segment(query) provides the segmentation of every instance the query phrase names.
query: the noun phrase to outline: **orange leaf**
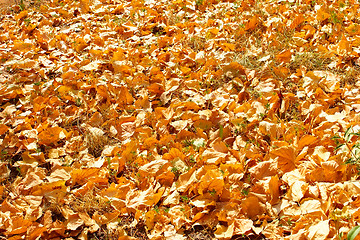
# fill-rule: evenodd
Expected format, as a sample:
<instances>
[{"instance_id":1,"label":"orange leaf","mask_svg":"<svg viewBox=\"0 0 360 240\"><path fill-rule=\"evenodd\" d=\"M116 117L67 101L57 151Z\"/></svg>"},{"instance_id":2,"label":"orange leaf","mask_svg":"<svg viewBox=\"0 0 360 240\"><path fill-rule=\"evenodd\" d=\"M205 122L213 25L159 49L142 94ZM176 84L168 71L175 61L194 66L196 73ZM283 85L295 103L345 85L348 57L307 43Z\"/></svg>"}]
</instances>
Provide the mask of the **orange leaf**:
<instances>
[{"instance_id":1,"label":"orange leaf","mask_svg":"<svg viewBox=\"0 0 360 240\"><path fill-rule=\"evenodd\" d=\"M230 71L231 72L235 75L233 76L236 77L240 75L246 75L245 70L245 69L242 65L237 62L232 62L229 64L224 66L223 71L226 72Z\"/></svg>"},{"instance_id":2,"label":"orange leaf","mask_svg":"<svg viewBox=\"0 0 360 240\"><path fill-rule=\"evenodd\" d=\"M230 226L218 225L216 231L215 230L214 234L216 238L217 239L230 239L234 234L234 224L233 222Z\"/></svg>"},{"instance_id":3,"label":"orange leaf","mask_svg":"<svg viewBox=\"0 0 360 240\"><path fill-rule=\"evenodd\" d=\"M162 184L164 186L169 186L169 188L172 184L174 180L175 176L175 174L171 172L167 171L169 172L165 172L157 176L156 175L156 180Z\"/></svg>"},{"instance_id":4,"label":"orange leaf","mask_svg":"<svg viewBox=\"0 0 360 240\"><path fill-rule=\"evenodd\" d=\"M155 210L151 210L147 212L146 211L145 218L145 223L147 227L147 229L152 230L154 227L156 222L156 218L157 214Z\"/></svg>"},{"instance_id":5,"label":"orange leaf","mask_svg":"<svg viewBox=\"0 0 360 240\"><path fill-rule=\"evenodd\" d=\"M60 181L49 183L44 183L40 185L37 185L32 188L31 194L36 196L40 196L44 195L54 197L61 197L65 196L66 192L65 180L61 181Z\"/></svg>"},{"instance_id":6,"label":"orange leaf","mask_svg":"<svg viewBox=\"0 0 360 240\"><path fill-rule=\"evenodd\" d=\"M180 67L180 69L183 73L185 75L189 74L191 72L191 68L185 67Z\"/></svg>"},{"instance_id":7,"label":"orange leaf","mask_svg":"<svg viewBox=\"0 0 360 240\"><path fill-rule=\"evenodd\" d=\"M44 227L38 226L34 228L33 229L33 225L32 228L28 229L28 236L27 236L29 240L32 240L41 239L42 233L46 231L47 229L47 227L43 226Z\"/></svg>"},{"instance_id":8,"label":"orange leaf","mask_svg":"<svg viewBox=\"0 0 360 240\"><path fill-rule=\"evenodd\" d=\"M75 41L73 46L76 52L81 53L88 45L83 38L77 38Z\"/></svg>"},{"instance_id":9,"label":"orange leaf","mask_svg":"<svg viewBox=\"0 0 360 240\"><path fill-rule=\"evenodd\" d=\"M265 208L264 204L260 202L258 198L254 196L250 196L248 197L242 201L241 206L243 213L247 215L249 218L253 218L264 213L266 211Z\"/></svg>"},{"instance_id":10,"label":"orange leaf","mask_svg":"<svg viewBox=\"0 0 360 240\"><path fill-rule=\"evenodd\" d=\"M297 15L293 21L290 26L290 28L294 29L303 22L304 22L305 18L304 20L304 15L302 14L298 15Z\"/></svg>"},{"instance_id":11,"label":"orange leaf","mask_svg":"<svg viewBox=\"0 0 360 240\"><path fill-rule=\"evenodd\" d=\"M227 43L222 43L221 46L224 51L234 51L235 49L235 44Z\"/></svg>"},{"instance_id":12,"label":"orange leaf","mask_svg":"<svg viewBox=\"0 0 360 240\"><path fill-rule=\"evenodd\" d=\"M84 224L84 221L80 218L79 214L71 214L68 216L68 220L66 221L66 225L67 229L72 230L76 230L76 229Z\"/></svg>"},{"instance_id":13,"label":"orange leaf","mask_svg":"<svg viewBox=\"0 0 360 240\"><path fill-rule=\"evenodd\" d=\"M259 23L259 20L257 16L253 16L249 21L249 22L246 23L245 28L246 32L248 30L252 30L256 28Z\"/></svg>"},{"instance_id":14,"label":"orange leaf","mask_svg":"<svg viewBox=\"0 0 360 240\"><path fill-rule=\"evenodd\" d=\"M65 130L60 127L52 127L42 131L39 135L38 133L39 144L50 145L57 142L61 139L62 139L66 138L67 134L66 130Z\"/></svg>"},{"instance_id":15,"label":"orange leaf","mask_svg":"<svg viewBox=\"0 0 360 240\"><path fill-rule=\"evenodd\" d=\"M97 212L96 211L92 217L97 223L101 225L106 224L111 221L115 220L118 216L120 213L119 211L115 210L116 211L101 213Z\"/></svg>"},{"instance_id":16,"label":"orange leaf","mask_svg":"<svg viewBox=\"0 0 360 240\"><path fill-rule=\"evenodd\" d=\"M119 73L123 75L124 76L129 76L133 73L133 69L129 66L125 65L120 61L114 61L112 64L114 71L115 74L119 74Z\"/></svg>"},{"instance_id":17,"label":"orange leaf","mask_svg":"<svg viewBox=\"0 0 360 240\"><path fill-rule=\"evenodd\" d=\"M118 91L117 95L119 99L118 100L119 105L125 105L132 104L134 100L134 99L126 87L123 86L119 88L121 89L116 90Z\"/></svg>"},{"instance_id":18,"label":"orange leaf","mask_svg":"<svg viewBox=\"0 0 360 240\"><path fill-rule=\"evenodd\" d=\"M287 78L290 74L290 70L288 68L280 66L278 67L276 67L274 65L273 70L275 74L276 75L282 78Z\"/></svg>"},{"instance_id":19,"label":"orange leaf","mask_svg":"<svg viewBox=\"0 0 360 240\"><path fill-rule=\"evenodd\" d=\"M9 127L8 127L4 124L0 124L0 135L2 135L8 131Z\"/></svg>"},{"instance_id":20,"label":"orange leaf","mask_svg":"<svg viewBox=\"0 0 360 240\"><path fill-rule=\"evenodd\" d=\"M8 227L6 233L5 231L5 235L9 236L10 235L22 234L26 233L28 227L31 226L32 222L28 220L23 219L23 217L19 216L14 216L11 220L12 224Z\"/></svg>"},{"instance_id":21,"label":"orange leaf","mask_svg":"<svg viewBox=\"0 0 360 240\"><path fill-rule=\"evenodd\" d=\"M85 13L89 13L90 11L90 6L89 8L90 1L88 0L80 0L80 7L82 12Z\"/></svg>"},{"instance_id":22,"label":"orange leaf","mask_svg":"<svg viewBox=\"0 0 360 240\"><path fill-rule=\"evenodd\" d=\"M210 130L212 126L212 122L207 120L199 120L195 122L194 123L194 127L203 129L205 131L209 130L209 128Z\"/></svg>"},{"instance_id":23,"label":"orange leaf","mask_svg":"<svg viewBox=\"0 0 360 240\"><path fill-rule=\"evenodd\" d=\"M203 194L207 192L205 191L216 191L214 192L218 195L221 195L224 186L224 182L223 178L221 174L217 169L214 169L209 171L200 179L200 183L197 189L199 194Z\"/></svg>"},{"instance_id":24,"label":"orange leaf","mask_svg":"<svg viewBox=\"0 0 360 240\"><path fill-rule=\"evenodd\" d=\"M360 25L356 23L354 23L349 26L345 28L345 31L352 36L360 34Z\"/></svg>"},{"instance_id":25,"label":"orange leaf","mask_svg":"<svg viewBox=\"0 0 360 240\"><path fill-rule=\"evenodd\" d=\"M100 127L102 125L103 121L102 115L98 112L95 112L89 120L89 124L94 127Z\"/></svg>"},{"instance_id":26,"label":"orange leaf","mask_svg":"<svg viewBox=\"0 0 360 240\"><path fill-rule=\"evenodd\" d=\"M151 84L151 85L147 87L148 91L159 95L161 94L165 91L163 85L158 83L155 83Z\"/></svg>"},{"instance_id":27,"label":"orange leaf","mask_svg":"<svg viewBox=\"0 0 360 240\"><path fill-rule=\"evenodd\" d=\"M350 43L345 36L344 34L341 38L341 40L336 46L336 50L335 50L337 54L341 55L345 55L350 53L352 51L352 47L351 47Z\"/></svg>"},{"instance_id":28,"label":"orange leaf","mask_svg":"<svg viewBox=\"0 0 360 240\"><path fill-rule=\"evenodd\" d=\"M270 154L274 155L276 158L277 156L278 166L282 171L287 172L293 170L295 167L295 163L296 157L294 148L291 146L282 146L284 147L280 147L270 152Z\"/></svg>"},{"instance_id":29,"label":"orange leaf","mask_svg":"<svg viewBox=\"0 0 360 240\"><path fill-rule=\"evenodd\" d=\"M14 43L13 47L10 49L13 51L19 50L22 51L28 51L34 47L35 46L31 43L29 43L21 41L15 40Z\"/></svg>"},{"instance_id":30,"label":"orange leaf","mask_svg":"<svg viewBox=\"0 0 360 240\"><path fill-rule=\"evenodd\" d=\"M310 135L306 135L302 137L298 143L298 148L299 150L303 149L303 147L310 145L316 142L318 139L317 137Z\"/></svg>"},{"instance_id":31,"label":"orange leaf","mask_svg":"<svg viewBox=\"0 0 360 240\"><path fill-rule=\"evenodd\" d=\"M22 154L22 158L24 162L28 163L32 164L30 163L36 162L40 163L44 163L46 162L45 159L43 152L37 153L33 153L31 154L27 151L26 151Z\"/></svg>"},{"instance_id":32,"label":"orange leaf","mask_svg":"<svg viewBox=\"0 0 360 240\"><path fill-rule=\"evenodd\" d=\"M284 50L275 57L278 62L282 62L286 63L290 62L291 56L292 54L290 50Z\"/></svg>"},{"instance_id":33,"label":"orange leaf","mask_svg":"<svg viewBox=\"0 0 360 240\"><path fill-rule=\"evenodd\" d=\"M280 185L279 178L276 174L276 176L272 176L269 182L269 191L271 199L270 202L272 205L278 202L280 194L279 189Z\"/></svg>"},{"instance_id":34,"label":"orange leaf","mask_svg":"<svg viewBox=\"0 0 360 240\"><path fill-rule=\"evenodd\" d=\"M120 5L116 5L118 6L110 13L115 14L120 14L124 12L124 6L122 4L118 4Z\"/></svg>"},{"instance_id":35,"label":"orange leaf","mask_svg":"<svg viewBox=\"0 0 360 240\"><path fill-rule=\"evenodd\" d=\"M157 160L151 161L151 162L146 164L139 168L139 174L142 176L157 175L160 170L164 168L166 169L166 168L170 166L169 162L166 160L159 159Z\"/></svg>"},{"instance_id":36,"label":"orange leaf","mask_svg":"<svg viewBox=\"0 0 360 240\"><path fill-rule=\"evenodd\" d=\"M236 219L235 222L235 226L234 235L246 234L247 232L251 231L251 230L253 226L253 221L249 219L241 218L243 219Z\"/></svg>"},{"instance_id":37,"label":"orange leaf","mask_svg":"<svg viewBox=\"0 0 360 240\"><path fill-rule=\"evenodd\" d=\"M98 85L96 88L97 94L101 96L102 98L107 99L108 99L109 96L107 87L104 85Z\"/></svg>"},{"instance_id":38,"label":"orange leaf","mask_svg":"<svg viewBox=\"0 0 360 240\"><path fill-rule=\"evenodd\" d=\"M215 36L219 33L219 29L217 28L212 28L208 30L208 34L210 34L214 36Z\"/></svg>"},{"instance_id":39,"label":"orange leaf","mask_svg":"<svg viewBox=\"0 0 360 240\"><path fill-rule=\"evenodd\" d=\"M15 20L17 20L17 21L24 18L28 15L28 11L27 10L23 10L25 11L21 11L18 15L15 16Z\"/></svg>"},{"instance_id":40,"label":"orange leaf","mask_svg":"<svg viewBox=\"0 0 360 240\"><path fill-rule=\"evenodd\" d=\"M98 168L87 168L85 169L76 169L71 172L72 181L73 185L79 184L81 185L85 183L91 178L95 178L98 176L100 169Z\"/></svg>"},{"instance_id":41,"label":"orange leaf","mask_svg":"<svg viewBox=\"0 0 360 240\"><path fill-rule=\"evenodd\" d=\"M330 15L324 8L320 8L317 12L316 19L320 22L321 22L329 18L330 16Z\"/></svg>"}]
</instances>

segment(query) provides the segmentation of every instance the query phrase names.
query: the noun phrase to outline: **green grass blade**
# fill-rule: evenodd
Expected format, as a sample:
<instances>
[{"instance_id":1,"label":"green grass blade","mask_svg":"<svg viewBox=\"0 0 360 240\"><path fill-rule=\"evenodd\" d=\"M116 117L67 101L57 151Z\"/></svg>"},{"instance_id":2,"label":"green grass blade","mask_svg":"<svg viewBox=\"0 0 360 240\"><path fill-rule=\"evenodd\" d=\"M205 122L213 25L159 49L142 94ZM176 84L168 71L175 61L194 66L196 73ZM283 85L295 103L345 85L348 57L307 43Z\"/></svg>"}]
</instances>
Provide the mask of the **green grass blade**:
<instances>
[{"instance_id":1,"label":"green grass blade","mask_svg":"<svg viewBox=\"0 0 360 240\"><path fill-rule=\"evenodd\" d=\"M360 226L356 226L352 228L349 232L347 236L347 240L354 240L359 233L360 231Z\"/></svg>"}]
</instances>

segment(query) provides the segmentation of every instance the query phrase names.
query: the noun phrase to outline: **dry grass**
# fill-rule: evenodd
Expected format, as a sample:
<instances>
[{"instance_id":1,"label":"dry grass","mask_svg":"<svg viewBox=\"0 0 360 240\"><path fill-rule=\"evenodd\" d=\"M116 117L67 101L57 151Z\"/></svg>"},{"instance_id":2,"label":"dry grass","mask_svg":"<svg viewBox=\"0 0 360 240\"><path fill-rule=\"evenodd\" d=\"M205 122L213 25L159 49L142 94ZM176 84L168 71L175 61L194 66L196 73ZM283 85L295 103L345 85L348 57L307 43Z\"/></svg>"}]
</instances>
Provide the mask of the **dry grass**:
<instances>
[{"instance_id":1,"label":"dry grass","mask_svg":"<svg viewBox=\"0 0 360 240\"><path fill-rule=\"evenodd\" d=\"M17 3L17 1L15 0L0 0L0 7L8 7L13 5Z\"/></svg>"},{"instance_id":2,"label":"dry grass","mask_svg":"<svg viewBox=\"0 0 360 240\"><path fill-rule=\"evenodd\" d=\"M79 212L84 212L88 214L91 216L96 212L102 213L111 211L113 209L109 201L106 199L97 195L96 193L96 189L94 187L93 189L89 191L84 195L79 197L75 197L73 201L71 203L71 207L74 211Z\"/></svg>"},{"instance_id":3,"label":"dry grass","mask_svg":"<svg viewBox=\"0 0 360 240\"><path fill-rule=\"evenodd\" d=\"M0 9L12 8L12 10L18 11L24 9L34 6L37 7L41 5L50 3L50 1L48 0L0 0ZM17 6L15 9L14 6Z\"/></svg>"},{"instance_id":4,"label":"dry grass","mask_svg":"<svg viewBox=\"0 0 360 240\"><path fill-rule=\"evenodd\" d=\"M332 59L327 55L322 53L311 51L308 52L296 53L293 58L289 65L289 68L294 71L302 66L305 66L309 71L318 70L325 70L327 67L332 61Z\"/></svg>"},{"instance_id":5,"label":"dry grass","mask_svg":"<svg viewBox=\"0 0 360 240\"><path fill-rule=\"evenodd\" d=\"M110 139L105 133L104 131L98 128L88 127L85 133L85 143L88 149L89 153L95 157L97 157L101 156L101 154L105 146L109 144L111 140Z\"/></svg>"},{"instance_id":6,"label":"dry grass","mask_svg":"<svg viewBox=\"0 0 360 240\"><path fill-rule=\"evenodd\" d=\"M354 66L349 66L345 68L337 69L339 70L334 71L334 73L340 75L341 80L340 81L340 86L343 87L346 85L349 85L354 86L360 79L360 67L353 65Z\"/></svg>"}]
</instances>

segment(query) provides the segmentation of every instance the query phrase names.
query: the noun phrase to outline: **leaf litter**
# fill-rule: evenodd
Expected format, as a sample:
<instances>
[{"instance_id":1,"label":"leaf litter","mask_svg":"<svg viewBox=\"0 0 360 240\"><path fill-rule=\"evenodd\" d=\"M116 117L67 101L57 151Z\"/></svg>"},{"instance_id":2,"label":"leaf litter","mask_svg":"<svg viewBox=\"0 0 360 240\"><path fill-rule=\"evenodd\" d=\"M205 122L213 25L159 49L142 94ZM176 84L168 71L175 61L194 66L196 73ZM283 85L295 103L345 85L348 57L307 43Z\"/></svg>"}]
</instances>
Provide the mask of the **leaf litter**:
<instances>
[{"instance_id":1,"label":"leaf litter","mask_svg":"<svg viewBox=\"0 0 360 240\"><path fill-rule=\"evenodd\" d=\"M204 0L188 1L122 1L100 0L60 1L53 0L2 4L0 31L0 182L0 236L7 239L283 239L345 239L349 230L352 238L359 222L360 187L358 183L360 166L359 121L359 63L360 29L357 22L359 3L355 1L235 1Z\"/></svg>"}]
</instances>

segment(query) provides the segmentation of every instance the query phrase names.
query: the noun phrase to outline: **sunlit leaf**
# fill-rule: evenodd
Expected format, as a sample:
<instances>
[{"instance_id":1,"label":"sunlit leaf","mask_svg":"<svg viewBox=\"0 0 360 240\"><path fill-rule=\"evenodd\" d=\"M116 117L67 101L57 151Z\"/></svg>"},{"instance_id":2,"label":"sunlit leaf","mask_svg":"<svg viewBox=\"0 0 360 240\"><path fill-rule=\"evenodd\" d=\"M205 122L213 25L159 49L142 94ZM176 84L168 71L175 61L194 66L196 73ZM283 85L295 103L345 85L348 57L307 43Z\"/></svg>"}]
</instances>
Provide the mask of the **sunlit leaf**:
<instances>
[{"instance_id":1,"label":"sunlit leaf","mask_svg":"<svg viewBox=\"0 0 360 240\"><path fill-rule=\"evenodd\" d=\"M38 136L39 140L39 144L50 145L55 143L62 139L66 138L67 133L66 130L65 130L60 127L51 127L41 132Z\"/></svg>"}]
</instances>

